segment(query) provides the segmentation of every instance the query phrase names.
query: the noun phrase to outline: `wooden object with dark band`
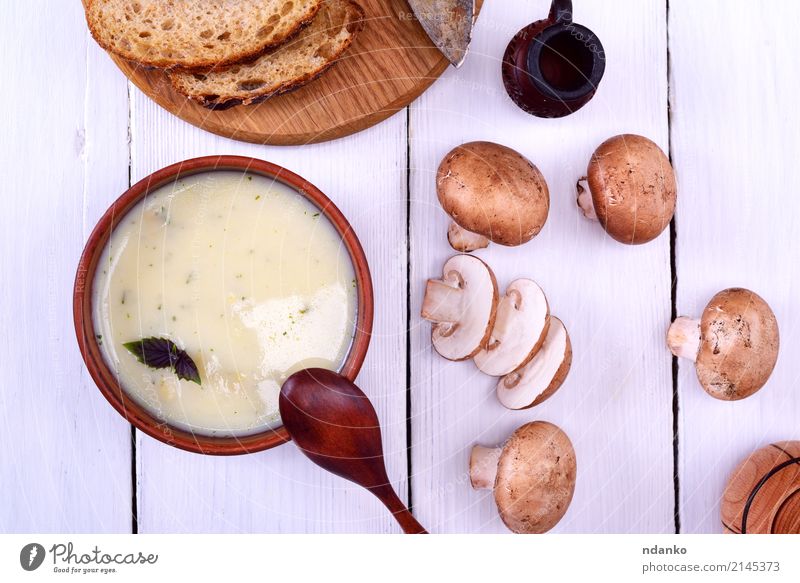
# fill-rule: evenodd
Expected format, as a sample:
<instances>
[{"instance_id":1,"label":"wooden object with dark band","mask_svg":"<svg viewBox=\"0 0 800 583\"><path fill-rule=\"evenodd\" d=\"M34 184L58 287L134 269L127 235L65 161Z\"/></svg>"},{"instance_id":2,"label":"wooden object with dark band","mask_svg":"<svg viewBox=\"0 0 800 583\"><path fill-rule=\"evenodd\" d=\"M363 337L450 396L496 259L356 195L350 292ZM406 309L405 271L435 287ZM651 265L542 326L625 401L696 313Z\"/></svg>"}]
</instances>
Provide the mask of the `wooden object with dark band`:
<instances>
[{"instance_id":1,"label":"wooden object with dark band","mask_svg":"<svg viewBox=\"0 0 800 583\"><path fill-rule=\"evenodd\" d=\"M727 531L734 533L751 533L800 534L800 441L786 441L769 445L753 453L739 465L733 473L725 490L721 504L721 519Z\"/></svg>"}]
</instances>

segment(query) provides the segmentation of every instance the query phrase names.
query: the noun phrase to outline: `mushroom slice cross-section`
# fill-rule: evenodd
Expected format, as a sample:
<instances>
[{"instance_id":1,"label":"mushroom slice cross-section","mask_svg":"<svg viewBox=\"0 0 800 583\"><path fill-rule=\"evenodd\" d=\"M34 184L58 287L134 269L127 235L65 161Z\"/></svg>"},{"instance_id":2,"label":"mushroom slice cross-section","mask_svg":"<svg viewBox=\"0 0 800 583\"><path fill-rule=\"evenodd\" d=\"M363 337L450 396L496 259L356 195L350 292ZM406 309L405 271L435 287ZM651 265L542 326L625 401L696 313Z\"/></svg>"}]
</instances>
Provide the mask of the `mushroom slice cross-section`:
<instances>
[{"instance_id":1,"label":"mushroom slice cross-section","mask_svg":"<svg viewBox=\"0 0 800 583\"><path fill-rule=\"evenodd\" d=\"M550 324L549 307L544 292L536 283L529 279L518 279L510 284L498 305L496 320L487 345L474 356L474 361L479 370L491 376L504 376L525 365L535 356L544 341Z\"/></svg>"},{"instance_id":2,"label":"mushroom slice cross-section","mask_svg":"<svg viewBox=\"0 0 800 583\"><path fill-rule=\"evenodd\" d=\"M441 356L450 360L463 360L473 357L488 341L495 319L499 295L494 274L488 266L478 258L468 255L455 255L444 264L442 278L428 280L422 306L421 314L423 318L434 323L432 333L432 342L435 349Z\"/></svg>"},{"instance_id":3,"label":"mushroom slice cross-section","mask_svg":"<svg viewBox=\"0 0 800 583\"><path fill-rule=\"evenodd\" d=\"M574 449L567 435L558 427L548 422L536 421L522 426L513 433L502 447L492 448L477 445L473 448L470 460L470 480L474 489L492 489L499 514L505 525L513 532L526 534L543 533L554 527L566 513L573 497L576 480L577 464Z\"/></svg>"},{"instance_id":4,"label":"mushroom slice cross-section","mask_svg":"<svg viewBox=\"0 0 800 583\"><path fill-rule=\"evenodd\" d=\"M507 408L516 410L529 408L538 405L554 394L562 384L569 372L572 360L572 350L569 335L562 321L551 315L549 329L541 349L529 363L502 378L498 381L496 391L499 401Z\"/></svg>"},{"instance_id":5,"label":"mushroom slice cross-section","mask_svg":"<svg viewBox=\"0 0 800 583\"><path fill-rule=\"evenodd\" d=\"M770 377L777 360L780 342L777 320L769 305L756 293L742 288L730 288L717 293L706 306L700 320L684 317L678 317L668 329L667 343L673 355L694 360L699 382L707 393L718 399L731 401L746 398L761 389Z\"/></svg>"}]
</instances>

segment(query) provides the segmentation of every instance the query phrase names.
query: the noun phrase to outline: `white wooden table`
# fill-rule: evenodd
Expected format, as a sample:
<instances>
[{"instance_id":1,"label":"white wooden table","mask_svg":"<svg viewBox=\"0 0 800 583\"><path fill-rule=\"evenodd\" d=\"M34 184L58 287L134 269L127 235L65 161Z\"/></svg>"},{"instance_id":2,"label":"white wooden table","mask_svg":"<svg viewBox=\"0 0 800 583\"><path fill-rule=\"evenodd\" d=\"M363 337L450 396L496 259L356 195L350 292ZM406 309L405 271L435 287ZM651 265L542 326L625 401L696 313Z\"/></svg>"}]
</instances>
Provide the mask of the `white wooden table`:
<instances>
[{"instance_id":1,"label":"white wooden table","mask_svg":"<svg viewBox=\"0 0 800 583\"><path fill-rule=\"evenodd\" d=\"M90 38L77 0L33 0L0 4L3 87L0 110L3 209L0 228L0 532L398 532L392 520L370 494L315 468L291 445L246 457L214 458L180 452L136 432L102 399L86 372L76 346L71 317L71 292L76 262L89 231L105 209L132 182L165 165L202 154L242 154L273 161L302 174L329 195L351 219L371 262L377 300L374 339L359 382L374 400L382 422L390 477L420 520L434 532L504 532L489 493L471 491L465 466L473 442L497 443L525 421L544 418L565 428L575 444L580 467L575 498L557 532L721 532L717 504L728 474L741 457L772 440L800 438L798 377L800 342L800 196L795 175L800 158L800 64L795 33L800 3L790 0L772 2L672 0L657 0L575 0L575 19L598 32L608 57L606 75L592 103L563 120L540 120L520 112L505 95L499 77L499 57L514 31L547 13L549 0L486 0L469 58L461 70L451 70L406 110L366 132L330 143L294 148L253 146L216 137L172 117L133 88ZM538 164L551 186L551 215L540 237L515 250L496 246L478 254L495 268L501 287L520 275L538 280L571 333L575 356L571 375L556 397L524 413L504 410L495 400L492 381L468 363L449 363L431 354L428 326L418 316L425 278L436 275L451 252L445 240L446 218L435 200L434 171L443 155L455 145L473 139L494 140L517 149ZM771 304L782 328L781 358L768 386L752 398L732 404L713 400L698 386L691 363L674 366L663 339L672 312L697 315L714 292L734 284L753 288ZM573 189L593 149L605 138L624 131L645 134L670 151L680 182L674 233L641 247L620 246L576 212Z\"/></svg>"}]
</instances>

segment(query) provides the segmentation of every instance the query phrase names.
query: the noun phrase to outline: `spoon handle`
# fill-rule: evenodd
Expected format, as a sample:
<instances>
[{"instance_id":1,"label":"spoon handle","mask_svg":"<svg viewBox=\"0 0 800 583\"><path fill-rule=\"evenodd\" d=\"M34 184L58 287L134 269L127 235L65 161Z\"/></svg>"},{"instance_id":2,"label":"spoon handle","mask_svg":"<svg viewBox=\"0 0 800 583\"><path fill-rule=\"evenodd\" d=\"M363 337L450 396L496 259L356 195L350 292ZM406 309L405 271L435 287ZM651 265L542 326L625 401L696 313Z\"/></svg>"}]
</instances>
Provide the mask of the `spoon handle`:
<instances>
[{"instance_id":1,"label":"spoon handle","mask_svg":"<svg viewBox=\"0 0 800 583\"><path fill-rule=\"evenodd\" d=\"M390 511L395 519L403 530L405 534L428 534L424 527L417 521L405 505L399 498L391 486L388 486L371 489L374 495L379 498Z\"/></svg>"}]
</instances>

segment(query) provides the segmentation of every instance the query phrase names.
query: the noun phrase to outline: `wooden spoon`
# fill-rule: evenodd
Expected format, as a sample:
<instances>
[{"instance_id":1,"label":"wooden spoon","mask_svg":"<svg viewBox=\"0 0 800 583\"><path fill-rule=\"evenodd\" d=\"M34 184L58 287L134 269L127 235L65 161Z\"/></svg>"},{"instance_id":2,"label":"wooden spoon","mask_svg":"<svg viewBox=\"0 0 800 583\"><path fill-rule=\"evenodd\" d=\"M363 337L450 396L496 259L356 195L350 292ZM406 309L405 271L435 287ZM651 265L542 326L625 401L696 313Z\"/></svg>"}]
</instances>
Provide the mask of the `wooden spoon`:
<instances>
[{"instance_id":1,"label":"wooden spoon","mask_svg":"<svg viewBox=\"0 0 800 583\"><path fill-rule=\"evenodd\" d=\"M283 384L279 399L279 407L284 426L301 451L316 464L332 473L356 483L372 492L391 512L406 534L426 534L426 530L421 526L398 497L389 481L384 464L380 427L376 412L368 398L352 381L334 372L323 369L306 369L292 375Z\"/></svg>"}]
</instances>

